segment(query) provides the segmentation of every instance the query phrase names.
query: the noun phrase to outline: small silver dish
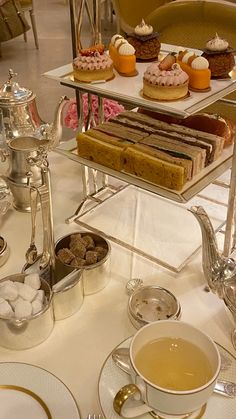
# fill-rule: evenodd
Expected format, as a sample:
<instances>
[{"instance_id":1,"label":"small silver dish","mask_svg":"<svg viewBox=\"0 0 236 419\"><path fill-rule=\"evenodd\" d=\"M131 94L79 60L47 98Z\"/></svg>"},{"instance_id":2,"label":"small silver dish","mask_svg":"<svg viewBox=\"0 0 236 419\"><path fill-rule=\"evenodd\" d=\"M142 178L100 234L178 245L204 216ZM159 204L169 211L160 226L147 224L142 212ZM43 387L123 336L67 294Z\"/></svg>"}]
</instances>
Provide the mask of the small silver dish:
<instances>
[{"instance_id":1,"label":"small silver dish","mask_svg":"<svg viewBox=\"0 0 236 419\"><path fill-rule=\"evenodd\" d=\"M138 329L154 321L171 319L174 320L178 320L181 315L181 309L180 304L174 295L168 290L164 288L157 286L139 286L133 293L130 297L128 303L128 312L129 318L134 327Z\"/></svg>"},{"instance_id":2,"label":"small silver dish","mask_svg":"<svg viewBox=\"0 0 236 419\"><path fill-rule=\"evenodd\" d=\"M0 236L0 266L3 266L8 259L10 254L9 246L8 245L4 238Z\"/></svg>"}]
</instances>

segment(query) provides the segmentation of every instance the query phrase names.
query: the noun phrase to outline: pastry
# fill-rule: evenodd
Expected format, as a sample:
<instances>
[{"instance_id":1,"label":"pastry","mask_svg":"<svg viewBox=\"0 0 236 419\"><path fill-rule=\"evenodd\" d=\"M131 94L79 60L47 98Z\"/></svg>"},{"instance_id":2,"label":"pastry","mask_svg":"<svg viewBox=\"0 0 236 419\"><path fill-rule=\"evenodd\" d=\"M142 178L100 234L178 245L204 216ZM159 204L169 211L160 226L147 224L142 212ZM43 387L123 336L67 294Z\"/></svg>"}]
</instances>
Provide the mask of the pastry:
<instances>
[{"instance_id":1,"label":"pastry","mask_svg":"<svg viewBox=\"0 0 236 419\"><path fill-rule=\"evenodd\" d=\"M127 40L135 49L135 54L137 59L142 60L153 60L157 59L159 54L161 45L159 39L159 35L157 32L153 32L153 28L151 25L147 25L143 19L140 24L136 26L133 33L127 36Z\"/></svg>"},{"instance_id":2,"label":"pastry","mask_svg":"<svg viewBox=\"0 0 236 419\"><path fill-rule=\"evenodd\" d=\"M135 50L133 46L120 35L114 35L111 40L109 47L109 53L112 60L115 68L121 75L131 76L137 74L136 67L136 61Z\"/></svg>"},{"instance_id":3,"label":"pastry","mask_svg":"<svg viewBox=\"0 0 236 419\"><path fill-rule=\"evenodd\" d=\"M207 40L206 47L204 50L203 56L208 60L209 64L209 69L210 67L212 77L217 77L215 78L224 77L228 77L229 72L232 70L235 65L234 54L232 49L229 44L227 40L220 38L216 33L216 36L208 41Z\"/></svg>"},{"instance_id":4,"label":"pastry","mask_svg":"<svg viewBox=\"0 0 236 419\"><path fill-rule=\"evenodd\" d=\"M104 45L96 45L86 49L81 49L78 55L73 62L73 71L74 79L80 81L85 82L89 82L103 80L109 80L114 77L113 68L113 63L111 59L104 51Z\"/></svg>"},{"instance_id":5,"label":"pastry","mask_svg":"<svg viewBox=\"0 0 236 419\"><path fill-rule=\"evenodd\" d=\"M202 56L198 56L193 52L185 50L178 54L176 58L177 61L181 67L189 76L189 88L199 91L209 89L210 87L211 72L209 69L209 63L207 59Z\"/></svg>"},{"instance_id":6,"label":"pastry","mask_svg":"<svg viewBox=\"0 0 236 419\"><path fill-rule=\"evenodd\" d=\"M224 139L224 147L226 147L234 142L236 131L236 124L229 119L216 114L198 113L200 114L195 114L188 117L182 120L182 124L186 127L197 129L201 131L213 134Z\"/></svg>"},{"instance_id":7,"label":"pastry","mask_svg":"<svg viewBox=\"0 0 236 419\"><path fill-rule=\"evenodd\" d=\"M143 94L148 97L153 99L162 100L175 100L180 99L186 96L188 92L188 87L189 77L180 67L177 63L172 64L170 68L166 69L160 69L160 63L152 63L146 70L143 77Z\"/></svg>"}]
</instances>

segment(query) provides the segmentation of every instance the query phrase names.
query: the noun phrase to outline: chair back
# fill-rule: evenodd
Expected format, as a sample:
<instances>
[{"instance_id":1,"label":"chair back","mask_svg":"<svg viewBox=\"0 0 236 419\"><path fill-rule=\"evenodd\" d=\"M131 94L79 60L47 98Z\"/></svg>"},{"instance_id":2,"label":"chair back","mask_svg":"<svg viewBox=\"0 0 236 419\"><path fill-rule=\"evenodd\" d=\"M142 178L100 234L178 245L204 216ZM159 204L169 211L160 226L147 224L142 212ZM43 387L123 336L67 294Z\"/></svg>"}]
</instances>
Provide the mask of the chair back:
<instances>
[{"instance_id":1,"label":"chair back","mask_svg":"<svg viewBox=\"0 0 236 419\"><path fill-rule=\"evenodd\" d=\"M149 14L146 18L147 23L151 24L156 31L160 32L161 36L161 42L188 47L198 48L200 49L204 48L207 40L212 38L217 32L219 36L227 39L231 46L236 48L236 4L222 1L212 1L186 0L184 1L175 1L162 6Z\"/></svg>"},{"instance_id":2,"label":"chair back","mask_svg":"<svg viewBox=\"0 0 236 419\"><path fill-rule=\"evenodd\" d=\"M172 0L146 0L148 1L142 0L112 0L113 5L118 21L118 32L122 31L128 33L132 32L134 27L141 22L142 18L145 19L147 15L148 15L153 11L164 4Z\"/></svg>"}]
</instances>

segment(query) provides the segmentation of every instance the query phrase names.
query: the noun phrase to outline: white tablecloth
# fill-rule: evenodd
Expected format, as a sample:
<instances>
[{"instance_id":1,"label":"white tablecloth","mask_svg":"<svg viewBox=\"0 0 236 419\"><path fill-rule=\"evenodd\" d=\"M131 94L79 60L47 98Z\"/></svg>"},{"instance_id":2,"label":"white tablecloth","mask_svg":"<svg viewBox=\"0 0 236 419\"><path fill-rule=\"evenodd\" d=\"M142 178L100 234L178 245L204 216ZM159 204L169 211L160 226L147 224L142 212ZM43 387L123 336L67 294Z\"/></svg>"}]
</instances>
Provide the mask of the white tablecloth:
<instances>
[{"instance_id":1,"label":"white tablecloth","mask_svg":"<svg viewBox=\"0 0 236 419\"><path fill-rule=\"evenodd\" d=\"M66 384L73 394L78 404L82 419L86 419L89 412L101 412L98 397L98 383L99 375L103 362L115 346L135 332L127 316L127 303L128 297L125 291L125 285L133 274L134 270L130 268L134 261L131 254L118 246L112 245L111 262L111 279L107 287L99 293L85 297L84 302L80 310L69 318L56 322L53 332L45 342L34 348L23 351L12 351L0 347L0 362L11 361L30 363L44 368L57 376ZM143 279L145 284L156 284L167 288L174 293L181 303L182 311L182 320L191 323L207 333L215 340L233 353L235 353L230 338L233 324L222 301L215 294L204 292L205 281L202 273L201 260L201 252L178 274L174 274L140 258L136 258L135 263L135 272ZM79 165L53 152L50 161L52 184L55 239L64 234L80 228L73 223L69 225L64 223L65 218L74 212L81 197L81 177ZM0 270L1 278L10 274L20 272L24 263L25 252L29 245L31 228L30 214L20 213L12 209L0 219L0 231L9 244L11 251L10 259ZM42 246L41 221L39 212L38 217L37 240L38 247Z\"/></svg>"}]
</instances>

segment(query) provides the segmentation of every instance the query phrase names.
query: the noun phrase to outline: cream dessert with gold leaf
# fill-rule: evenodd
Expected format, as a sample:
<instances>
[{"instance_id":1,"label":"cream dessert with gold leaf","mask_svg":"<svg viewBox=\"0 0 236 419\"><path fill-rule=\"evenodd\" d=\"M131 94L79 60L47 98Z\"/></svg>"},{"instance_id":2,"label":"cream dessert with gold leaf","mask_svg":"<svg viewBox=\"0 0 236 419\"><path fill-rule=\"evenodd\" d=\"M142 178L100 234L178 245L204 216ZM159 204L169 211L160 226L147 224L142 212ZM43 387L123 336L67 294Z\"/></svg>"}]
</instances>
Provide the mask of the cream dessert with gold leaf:
<instances>
[{"instance_id":1,"label":"cream dessert with gold leaf","mask_svg":"<svg viewBox=\"0 0 236 419\"><path fill-rule=\"evenodd\" d=\"M119 73L120 75L129 76L137 75L135 50L133 46L124 38L120 35L116 34L111 39L109 47L109 54L113 62L115 68Z\"/></svg>"},{"instance_id":2,"label":"cream dessert with gold leaf","mask_svg":"<svg viewBox=\"0 0 236 419\"><path fill-rule=\"evenodd\" d=\"M189 76L189 88L198 91L205 91L210 89L211 72L209 68L209 62L205 57L196 55L194 52L186 50L179 52L176 58L177 62L181 67Z\"/></svg>"},{"instance_id":3,"label":"cream dessert with gold leaf","mask_svg":"<svg viewBox=\"0 0 236 419\"><path fill-rule=\"evenodd\" d=\"M187 73L182 70L179 64L175 63L175 58L170 56L166 56L160 63L154 63L149 66L146 70L143 77L143 95L152 99L168 101L181 99L187 96L188 92L189 77Z\"/></svg>"},{"instance_id":4,"label":"cream dessert with gold leaf","mask_svg":"<svg viewBox=\"0 0 236 419\"><path fill-rule=\"evenodd\" d=\"M141 23L135 27L134 32L128 35L127 40L135 49L136 58L140 60L153 60L157 59L159 54L161 45L159 39L159 34L153 31L153 26L146 24L144 20L142 19Z\"/></svg>"}]
</instances>

